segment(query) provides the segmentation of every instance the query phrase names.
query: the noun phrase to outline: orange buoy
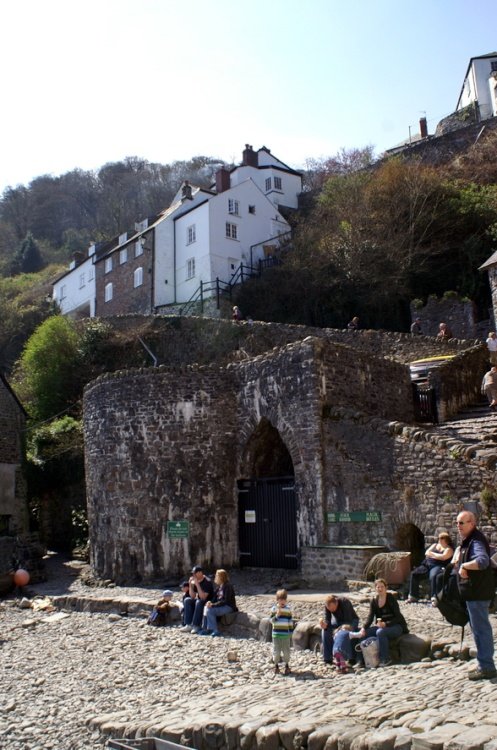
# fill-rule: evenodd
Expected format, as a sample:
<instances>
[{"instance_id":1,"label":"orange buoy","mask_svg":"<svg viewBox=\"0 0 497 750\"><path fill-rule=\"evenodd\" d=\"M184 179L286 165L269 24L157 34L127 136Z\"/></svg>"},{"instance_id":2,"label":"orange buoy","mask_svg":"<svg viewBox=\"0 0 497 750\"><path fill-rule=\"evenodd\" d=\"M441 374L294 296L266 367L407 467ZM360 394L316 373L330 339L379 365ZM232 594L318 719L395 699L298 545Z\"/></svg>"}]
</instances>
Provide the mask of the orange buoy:
<instances>
[{"instance_id":1,"label":"orange buoy","mask_svg":"<svg viewBox=\"0 0 497 750\"><path fill-rule=\"evenodd\" d=\"M30 576L27 570L22 569L18 569L14 575L14 582L16 586L21 587L27 585L30 579Z\"/></svg>"}]
</instances>

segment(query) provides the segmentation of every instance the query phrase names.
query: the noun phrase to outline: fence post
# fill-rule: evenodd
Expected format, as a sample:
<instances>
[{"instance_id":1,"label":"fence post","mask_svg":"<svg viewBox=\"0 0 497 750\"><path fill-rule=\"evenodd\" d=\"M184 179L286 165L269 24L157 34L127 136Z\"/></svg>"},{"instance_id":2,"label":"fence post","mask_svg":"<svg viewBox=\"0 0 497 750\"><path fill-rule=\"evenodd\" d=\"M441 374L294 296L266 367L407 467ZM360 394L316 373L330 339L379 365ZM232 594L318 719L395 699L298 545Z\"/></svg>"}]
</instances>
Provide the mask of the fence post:
<instances>
[{"instance_id":1,"label":"fence post","mask_svg":"<svg viewBox=\"0 0 497 750\"><path fill-rule=\"evenodd\" d=\"M220 278L216 277L216 304L218 311L220 308L220 290L219 279Z\"/></svg>"},{"instance_id":2,"label":"fence post","mask_svg":"<svg viewBox=\"0 0 497 750\"><path fill-rule=\"evenodd\" d=\"M200 304L201 309L201 313L203 313L204 308L203 295L203 283L201 279L200 284L200 296L201 306Z\"/></svg>"}]
</instances>

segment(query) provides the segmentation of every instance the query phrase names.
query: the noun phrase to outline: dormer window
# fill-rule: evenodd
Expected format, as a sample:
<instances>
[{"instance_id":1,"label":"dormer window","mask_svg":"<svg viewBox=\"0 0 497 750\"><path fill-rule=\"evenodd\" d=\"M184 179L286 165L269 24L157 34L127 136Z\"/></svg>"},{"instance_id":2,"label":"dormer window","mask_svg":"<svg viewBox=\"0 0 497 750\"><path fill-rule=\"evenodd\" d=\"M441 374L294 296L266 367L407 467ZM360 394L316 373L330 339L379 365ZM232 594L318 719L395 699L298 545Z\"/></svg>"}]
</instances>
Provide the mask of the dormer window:
<instances>
[{"instance_id":1,"label":"dormer window","mask_svg":"<svg viewBox=\"0 0 497 750\"><path fill-rule=\"evenodd\" d=\"M234 199L229 199L228 204L228 210L229 214L235 215L239 215L239 201Z\"/></svg>"},{"instance_id":2,"label":"dormer window","mask_svg":"<svg viewBox=\"0 0 497 750\"><path fill-rule=\"evenodd\" d=\"M119 261L120 265L121 265L127 262L128 258L128 249L129 248L125 247L120 250L119 255Z\"/></svg>"}]
</instances>

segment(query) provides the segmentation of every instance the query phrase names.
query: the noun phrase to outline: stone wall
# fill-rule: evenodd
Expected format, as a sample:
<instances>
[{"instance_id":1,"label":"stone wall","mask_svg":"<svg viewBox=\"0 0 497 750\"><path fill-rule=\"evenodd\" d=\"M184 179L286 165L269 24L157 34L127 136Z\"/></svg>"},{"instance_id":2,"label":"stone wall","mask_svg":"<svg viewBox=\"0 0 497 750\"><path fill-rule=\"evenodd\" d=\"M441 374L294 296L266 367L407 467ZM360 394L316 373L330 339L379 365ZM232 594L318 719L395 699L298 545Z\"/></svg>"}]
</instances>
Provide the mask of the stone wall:
<instances>
[{"instance_id":1,"label":"stone wall","mask_svg":"<svg viewBox=\"0 0 497 750\"><path fill-rule=\"evenodd\" d=\"M379 522L357 523L348 522L327 524L327 543L335 545L355 545L364 543L397 547L399 530L411 526L417 527L425 537L427 544L435 541L440 530L447 529L456 538L455 517L463 506L481 512L480 494L484 487L494 487L496 479L495 466L497 455L483 461L477 460L462 442L448 439L426 429L375 419L365 419L363 414L338 409L332 412L324 425L325 462L322 480L326 489L326 511L377 511L382 515ZM496 542L497 530L485 515L482 519L483 530Z\"/></svg>"},{"instance_id":2,"label":"stone wall","mask_svg":"<svg viewBox=\"0 0 497 750\"><path fill-rule=\"evenodd\" d=\"M384 546L360 545L339 546L335 545L318 545L301 548L301 572L304 579L309 581L324 580L329 584L342 582L348 579L364 580L364 569L373 556L388 549Z\"/></svg>"},{"instance_id":3,"label":"stone wall","mask_svg":"<svg viewBox=\"0 0 497 750\"><path fill-rule=\"evenodd\" d=\"M418 307L411 303L411 318L413 322L418 316L421 320L421 327L424 335L431 336L436 336L439 330L439 322L447 323L454 337L460 339L473 340L477 338L477 316L475 303L469 300L463 301L456 296L442 297L431 296L423 307Z\"/></svg>"},{"instance_id":4,"label":"stone wall","mask_svg":"<svg viewBox=\"0 0 497 750\"><path fill-rule=\"evenodd\" d=\"M13 534L22 533L27 530L28 522L26 500L26 488L21 466L24 454L24 432L26 419L24 411L5 379L0 375L0 514L2 521L3 531Z\"/></svg>"}]
</instances>

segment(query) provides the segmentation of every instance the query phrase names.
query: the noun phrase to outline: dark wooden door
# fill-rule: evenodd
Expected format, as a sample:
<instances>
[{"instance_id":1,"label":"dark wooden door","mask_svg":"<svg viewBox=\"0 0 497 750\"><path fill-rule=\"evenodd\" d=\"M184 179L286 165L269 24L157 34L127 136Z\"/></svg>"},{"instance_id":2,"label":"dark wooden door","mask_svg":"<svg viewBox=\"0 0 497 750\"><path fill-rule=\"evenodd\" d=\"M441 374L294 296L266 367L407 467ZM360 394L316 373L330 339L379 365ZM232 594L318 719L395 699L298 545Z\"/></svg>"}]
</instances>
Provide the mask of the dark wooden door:
<instances>
[{"instance_id":1,"label":"dark wooden door","mask_svg":"<svg viewBox=\"0 0 497 750\"><path fill-rule=\"evenodd\" d=\"M282 477L278 478L240 480L238 484L239 502L239 535L240 565L252 567L285 568L294 569L298 567L297 527L296 518L296 501L294 477Z\"/></svg>"}]
</instances>

